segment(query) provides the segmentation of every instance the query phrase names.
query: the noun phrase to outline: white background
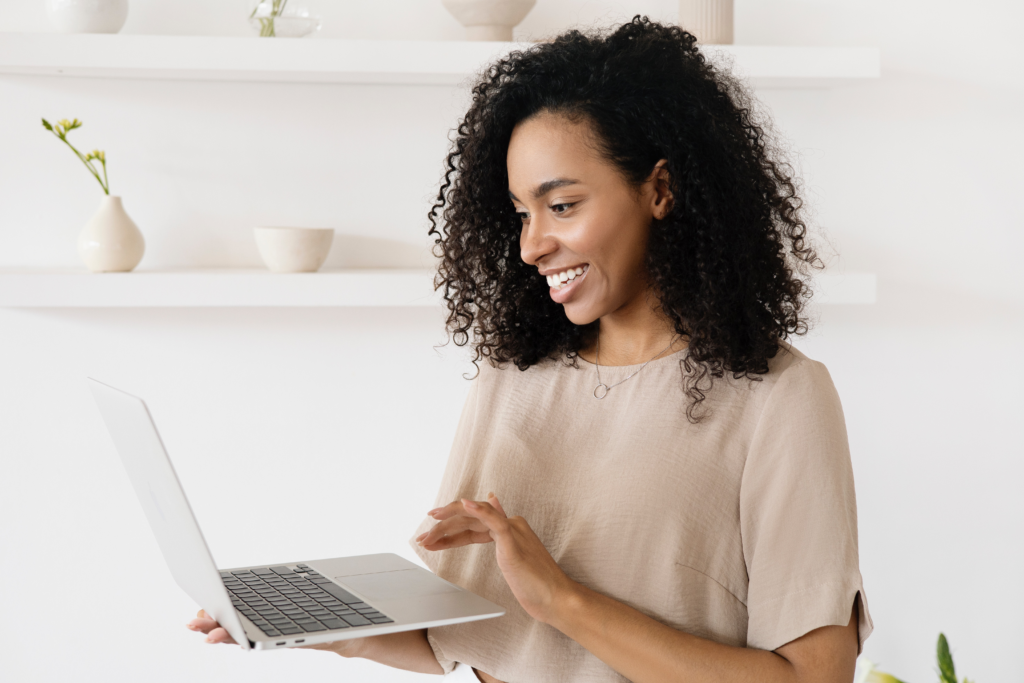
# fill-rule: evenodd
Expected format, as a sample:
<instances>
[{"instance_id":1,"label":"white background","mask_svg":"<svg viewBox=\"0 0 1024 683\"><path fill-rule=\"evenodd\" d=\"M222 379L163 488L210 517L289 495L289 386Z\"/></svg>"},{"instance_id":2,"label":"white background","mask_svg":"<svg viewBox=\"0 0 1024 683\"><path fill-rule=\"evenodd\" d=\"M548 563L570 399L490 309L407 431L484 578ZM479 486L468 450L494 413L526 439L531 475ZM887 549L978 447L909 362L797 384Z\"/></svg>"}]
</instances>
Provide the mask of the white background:
<instances>
[{"instance_id":1,"label":"white background","mask_svg":"<svg viewBox=\"0 0 1024 683\"><path fill-rule=\"evenodd\" d=\"M7 310L0 311L0 674L4 681L376 680L409 682L418 676L317 652L244 653L235 648L207 646L184 626L197 609L171 581L83 380L90 374L147 398L220 566L388 551L415 558L406 542L433 500L466 390L462 352L433 347L444 339L440 314L430 309L239 309ZM1020 434L1024 296L1020 275L1024 81L1020 2L903 0L736 1L736 41L751 44L882 46L883 78L833 90L761 92L804 175L815 223L837 253L833 267L878 272L877 305L822 307L816 331L795 345L827 365L842 397L851 441L860 510L861 567L876 627L864 654L910 683L934 680L934 642L940 630L950 638L960 673L984 683L1022 680L1024 525ZM83 119L74 141L107 150L112 187L145 233L148 252L140 267L259 264L250 229L259 223L336 227L340 236L331 263L343 264L346 235L395 239L395 254L414 260L426 243L426 213L440 178L448 135L465 107L465 94L446 87L152 82L0 76L0 266L79 266L74 238L100 202L99 189L62 146L40 127L39 117ZM463 29L437 1L309 2L325 19L320 37L460 40ZM247 1L133 0L124 33L246 35ZM541 0L516 32L516 39L538 39L576 25L608 25L645 12L653 19L677 21L675 2ZM3 0L0 31L50 31L42 0Z\"/></svg>"}]
</instances>

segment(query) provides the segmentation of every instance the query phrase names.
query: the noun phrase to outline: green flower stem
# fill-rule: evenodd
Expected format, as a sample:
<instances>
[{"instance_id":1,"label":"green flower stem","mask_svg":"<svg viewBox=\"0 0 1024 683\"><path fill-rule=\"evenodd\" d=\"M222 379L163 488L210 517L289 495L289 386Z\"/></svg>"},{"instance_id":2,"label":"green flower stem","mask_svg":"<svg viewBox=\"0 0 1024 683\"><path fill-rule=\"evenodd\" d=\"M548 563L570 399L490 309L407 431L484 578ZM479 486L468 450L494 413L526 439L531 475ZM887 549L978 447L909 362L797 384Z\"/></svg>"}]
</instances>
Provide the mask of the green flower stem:
<instances>
[{"instance_id":1,"label":"green flower stem","mask_svg":"<svg viewBox=\"0 0 1024 683\"><path fill-rule=\"evenodd\" d=\"M283 12L288 0L272 0L270 16L258 18L261 26L260 37L276 37L275 24L275 20ZM250 19L254 17L262 2L258 2L250 15Z\"/></svg>"},{"instance_id":2,"label":"green flower stem","mask_svg":"<svg viewBox=\"0 0 1024 683\"><path fill-rule=\"evenodd\" d=\"M52 133L68 146L86 167L99 183L103 189L105 194L109 196L109 183L105 182L106 176L106 172L105 161L102 162L105 177L101 179L97 171L65 137L51 130Z\"/></svg>"}]
</instances>

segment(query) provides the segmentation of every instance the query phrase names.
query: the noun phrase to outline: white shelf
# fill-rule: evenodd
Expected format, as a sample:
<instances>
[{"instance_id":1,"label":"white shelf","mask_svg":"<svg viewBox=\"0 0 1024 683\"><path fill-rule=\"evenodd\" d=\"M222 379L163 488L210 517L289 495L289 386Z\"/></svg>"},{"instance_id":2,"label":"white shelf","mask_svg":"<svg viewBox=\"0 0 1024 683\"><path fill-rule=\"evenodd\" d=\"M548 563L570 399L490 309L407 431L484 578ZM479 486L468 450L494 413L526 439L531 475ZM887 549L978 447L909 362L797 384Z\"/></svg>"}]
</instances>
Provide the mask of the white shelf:
<instances>
[{"instance_id":1,"label":"white shelf","mask_svg":"<svg viewBox=\"0 0 1024 683\"><path fill-rule=\"evenodd\" d=\"M491 61L515 49L525 49L536 43L512 42L343 40L335 39L276 39L237 37L21 33L0 33L0 74L9 74L178 80L391 84L460 84ZM732 60L734 70L760 87L818 87L880 77L880 54L878 48L861 47L736 46L703 46L712 61Z\"/></svg>"},{"instance_id":2,"label":"white shelf","mask_svg":"<svg viewBox=\"0 0 1024 683\"><path fill-rule=\"evenodd\" d=\"M18 308L87 307L372 307L439 306L442 298L432 288L433 270L340 270L301 274L279 274L257 269L203 269L94 274L84 270L0 269L0 307ZM813 301L824 304L871 304L876 299L876 277L871 272L840 275L820 275L815 279L818 292Z\"/></svg>"},{"instance_id":3,"label":"white shelf","mask_svg":"<svg viewBox=\"0 0 1024 683\"><path fill-rule=\"evenodd\" d=\"M342 270L292 274L272 273L263 269L203 269L94 274L84 270L26 270L0 270L0 307L341 307L438 305L440 299L432 290L433 270Z\"/></svg>"}]
</instances>

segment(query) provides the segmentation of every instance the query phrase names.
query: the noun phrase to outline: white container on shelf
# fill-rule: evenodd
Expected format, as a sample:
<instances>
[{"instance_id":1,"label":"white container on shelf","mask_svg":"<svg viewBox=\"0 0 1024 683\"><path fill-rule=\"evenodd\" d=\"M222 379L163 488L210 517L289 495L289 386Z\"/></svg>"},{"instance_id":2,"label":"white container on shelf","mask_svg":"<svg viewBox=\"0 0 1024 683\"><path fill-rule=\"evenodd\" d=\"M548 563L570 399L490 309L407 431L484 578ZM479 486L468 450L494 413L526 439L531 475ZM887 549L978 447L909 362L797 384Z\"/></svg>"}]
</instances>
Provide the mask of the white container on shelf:
<instances>
[{"instance_id":1,"label":"white container on shelf","mask_svg":"<svg viewBox=\"0 0 1024 683\"><path fill-rule=\"evenodd\" d=\"M78 240L78 248L80 256L91 272L128 272L135 268L142 259L145 249L145 242L142 234L134 222L125 211L120 196L105 196L98 210L80 233Z\"/></svg>"},{"instance_id":2,"label":"white container on shelf","mask_svg":"<svg viewBox=\"0 0 1024 683\"><path fill-rule=\"evenodd\" d=\"M536 3L536 0L442 0L442 3L455 18L466 27L466 41L502 41L509 42L513 40L513 28L523 20Z\"/></svg>"},{"instance_id":3,"label":"white container on shelf","mask_svg":"<svg viewBox=\"0 0 1024 683\"><path fill-rule=\"evenodd\" d=\"M733 0L680 0L679 7L679 25L692 34L703 44L732 44L734 39L733 24Z\"/></svg>"},{"instance_id":4,"label":"white container on shelf","mask_svg":"<svg viewBox=\"0 0 1024 683\"><path fill-rule=\"evenodd\" d=\"M128 13L128 0L47 0L47 12L51 22L58 31L65 33L118 33L125 23Z\"/></svg>"},{"instance_id":5,"label":"white container on shelf","mask_svg":"<svg viewBox=\"0 0 1024 683\"><path fill-rule=\"evenodd\" d=\"M254 231L257 247L264 262L270 271L282 273L315 272L323 265L329 253L335 230L328 228L266 227L256 227Z\"/></svg>"}]
</instances>

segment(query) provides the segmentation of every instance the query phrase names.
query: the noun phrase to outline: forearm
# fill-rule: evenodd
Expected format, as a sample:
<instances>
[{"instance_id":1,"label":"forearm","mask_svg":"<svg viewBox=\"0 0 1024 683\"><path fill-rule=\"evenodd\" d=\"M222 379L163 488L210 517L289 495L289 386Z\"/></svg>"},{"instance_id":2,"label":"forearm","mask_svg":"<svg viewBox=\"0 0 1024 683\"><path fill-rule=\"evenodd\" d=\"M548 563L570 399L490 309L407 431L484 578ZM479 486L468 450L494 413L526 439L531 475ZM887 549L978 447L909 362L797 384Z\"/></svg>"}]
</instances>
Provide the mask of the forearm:
<instances>
[{"instance_id":1,"label":"forearm","mask_svg":"<svg viewBox=\"0 0 1024 683\"><path fill-rule=\"evenodd\" d=\"M620 602L577 584L563 595L547 621L634 683L797 683L797 670L790 662L774 652L726 645L688 634L663 624Z\"/></svg>"},{"instance_id":2,"label":"forearm","mask_svg":"<svg viewBox=\"0 0 1024 683\"><path fill-rule=\"evenodd\" d=\"M329 649L345 657L368 659L395 668L429 674L443 674L444 672L427 640L425 628L413 631L409 631L331 643Z\"/></svg>"}]
</instances>

